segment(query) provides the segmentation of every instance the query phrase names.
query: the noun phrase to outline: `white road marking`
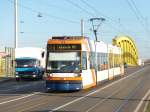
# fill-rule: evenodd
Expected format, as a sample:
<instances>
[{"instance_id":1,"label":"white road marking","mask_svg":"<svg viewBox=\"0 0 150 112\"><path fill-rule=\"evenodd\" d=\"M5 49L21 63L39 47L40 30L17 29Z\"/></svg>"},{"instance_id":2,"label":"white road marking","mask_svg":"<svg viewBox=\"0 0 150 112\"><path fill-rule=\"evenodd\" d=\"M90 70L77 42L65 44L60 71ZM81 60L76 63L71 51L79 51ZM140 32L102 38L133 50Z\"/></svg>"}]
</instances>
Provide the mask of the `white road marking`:
<instances>
[{"instance_id":1,"label":"white road marking","mask_svg":"<svg viewBox=\"0 0 150 112\"><path fill-rule=\"evenodd\" d=\"M120 90L117 90L102 100L100 101L96 104L87 110L85 111L88 112L89 112L97 106L102 103L106 101L107 99L108 101L108 97L109 98L121 91L122 88L118 89Z\"/></svg>"},{"instance_id":2,"label":"white road marking","mask_svg":"<svg viewBox=\"0 0 150 112\"><path fill-rule=\"evenodd\" d=\"M134 111L134 112L138 112L140 109L144 101L148 96L149 94L150 96L150 88L149 90L142 99Z\"/></svg>"},{"instance_id":3,"label":"white road marking","mask_svg":"<svg viewBox=\"0 0 150 112\"><path fill-rule=\"evenodd\" d=\"M105 89L117 83L121 82L121 81L126 79L130 77L133 77L134 75L134 74L138 73L144 70L145 68L145 67L141 69L133 73L132 73L129 75L123 78L111 83L112 84L106 85L106 86L92 92L82 97L76 99L65 104L53 109L50 111L48 112L52 112L58 110L67 106L71 104L81 100L87 97L88 96L92 95ZM138 75L135 75L135 77L136 76Z\"/></svg>"},{"instance_id":4,"label":"white road marking","mask_svg":"<svg viewBox=\"0 0 150 112\"><path fill-rule=\"evenodd\" d=\"M149 102L147 101L144 107L144 108L143 112L146 112ZM150 101L150 94L148 98Z\"/></svg>"},{"instance_id":5,"label":"white road marking","mask_svg":"<svg viewBox=\"0 0 150 112\"><path fill-rule=\"evenodd\" d=\"M19 97L19 98L6 101L2 102L0 102L0 105L6 104L12 102L26 98L34 95L39 94L39 92L37 92L32 94L26 95L22 96L24 97Z\"/></svg>"},{"instance_id":6,"label":"white road marking","mask_svg":"<svg viewBox=\"0 0 150 112\"><path fill-rule=\"evenodd\" d=\"M10 100L15 99L21 96L21 95L17 96L12 96L0 99L0 102L2 102Z\"/></svg>"}]
</instances>

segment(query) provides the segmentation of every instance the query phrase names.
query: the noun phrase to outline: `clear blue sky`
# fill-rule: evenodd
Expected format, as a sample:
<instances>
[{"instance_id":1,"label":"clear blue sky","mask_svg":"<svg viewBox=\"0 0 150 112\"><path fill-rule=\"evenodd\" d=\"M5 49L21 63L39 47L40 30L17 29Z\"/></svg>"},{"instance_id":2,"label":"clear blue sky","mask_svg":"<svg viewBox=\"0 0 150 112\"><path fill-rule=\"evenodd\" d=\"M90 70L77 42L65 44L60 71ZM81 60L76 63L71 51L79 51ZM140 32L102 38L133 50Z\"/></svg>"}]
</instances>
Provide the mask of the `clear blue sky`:
<instances>
[{"instance_id":1,"label":"clear blue sky","mask_svg":"<svg viewBox=\"0 0 150 112\"><path fill-rule=\"evenodd\" d=\"M95 38L94 37L91 30L91 24L88 20L92 17L102 17L106 18L106 20L99 29L98 33L99 39L100 39L107 43L111 43L112 38L113 38L117 35L123 35L123 34L131 36L135 42L139 51L140 58L150 58L149 48L150 49L149 41L150 33L150 28L149 24L150 20L149 6L150 2L149 0L18 0L18 22L19 30L18 34L19 38L18 41L19 47L30 46L41 47L45 47L48 39L49 38L54 35L80 35L80 19L83 18L85 22L85 35L91 38ZM13 34L14 28L14 11L13 0L0 0L0 46L8 46L13 47L14 37L14 32ZM38 13L41 13L42 17L37 17ZM135 14L132 8L136 11L136 16Z\"/></svg>"}]
</instances>

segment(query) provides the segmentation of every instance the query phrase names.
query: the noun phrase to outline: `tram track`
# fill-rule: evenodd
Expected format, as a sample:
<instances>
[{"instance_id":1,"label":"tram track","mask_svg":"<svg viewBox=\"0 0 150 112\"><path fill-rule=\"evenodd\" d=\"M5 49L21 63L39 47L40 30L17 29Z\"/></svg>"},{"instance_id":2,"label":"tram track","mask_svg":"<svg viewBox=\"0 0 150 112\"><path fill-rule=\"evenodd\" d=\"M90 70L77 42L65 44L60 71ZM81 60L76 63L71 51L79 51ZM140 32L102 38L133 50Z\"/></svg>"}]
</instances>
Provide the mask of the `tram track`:
<instances>
[{"instance_id":1,"label":"tram track","mask_svg":"<svg viewBox=\"0 0 150 112\"><path fill-rule=\"evenodd\" d=\"M121 104L115 109L111 112L120 112L120 111L128 102L137 92L139 89L140 88L141 88L144 83L147 79L144 79L138 83L129 93L124 99L126 100L123 100Z\"/></svg>"},{"instance_id":2,"label":"tram track","mask_svg":"<svg viewBox=\"0 0 150 112\"><path fill-rule=\"evenodd\" d=\"M137 76L134 74L140 73L144 70L148 68L144 68L131 74L125 77L124 77L121 79L111 83L111 84L108 85L103 87L104 88L101 88L88 94L84 96L74 100L75 101L68 102L68 103L63 105L51 110L50 112L54 112L66 107L70 105L73 105L73 103L76 103L88 97L89 97L94 94L97 93L101 92L101 91L110 87L120 82L125 80L126 79L133 78ZM101 103L100 104L105 102L106 101L111 97L119 92L119 90L117 90L111 94L109 94L109 95L105 97L105 100L104 98L101 102L100 100ZM90 109L88 108L86 111L87 111ZM94 105L98 105L99 101L97 104Z\"/></svg>"}]
</instances>

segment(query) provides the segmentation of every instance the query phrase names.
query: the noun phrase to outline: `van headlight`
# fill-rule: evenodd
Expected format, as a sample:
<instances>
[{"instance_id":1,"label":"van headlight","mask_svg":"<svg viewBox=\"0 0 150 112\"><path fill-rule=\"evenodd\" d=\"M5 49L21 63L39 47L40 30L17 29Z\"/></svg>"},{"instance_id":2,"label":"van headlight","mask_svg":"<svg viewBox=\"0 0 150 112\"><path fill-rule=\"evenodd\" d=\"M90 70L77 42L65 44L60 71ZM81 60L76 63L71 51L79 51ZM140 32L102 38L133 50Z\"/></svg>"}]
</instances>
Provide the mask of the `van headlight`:
<instances>
[{"instance_id":1,"label":"van headlight","mask_svg":"<svg viewBox=\"0 0 150 112\"><path fill-rule=\"evenodd\" d=\"M34 79L36 76L37 75L33 75Z\"/></svg>"},{"instance_id":2,"label":"van headlight","mask_svg":"<svg viewBox=\"0 0 150 112\"><path fill-rule=\"evenodd\" d=\"M53 77L53 74L47 74L48 77Z\"/></svg>"}]
</instances>

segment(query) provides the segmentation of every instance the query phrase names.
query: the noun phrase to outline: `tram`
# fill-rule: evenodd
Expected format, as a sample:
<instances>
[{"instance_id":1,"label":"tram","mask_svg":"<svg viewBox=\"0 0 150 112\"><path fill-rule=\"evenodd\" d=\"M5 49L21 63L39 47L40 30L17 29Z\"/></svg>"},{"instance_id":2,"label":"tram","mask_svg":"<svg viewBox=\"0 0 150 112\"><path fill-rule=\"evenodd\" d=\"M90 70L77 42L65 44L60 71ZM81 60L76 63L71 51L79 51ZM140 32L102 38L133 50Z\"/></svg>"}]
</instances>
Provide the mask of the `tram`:
<instances>
[{"instance_id":1,"label":"tram","mask_svg":"<svg viewBox=\"0 0 150 112\"><path fill-rule=\"evenodd\" d=\"M51 90L77 90L86 89L95 86L100 82L107 80L110 80L117 76L122 75L124 72L121 53L121 49L119 47L107 44L101 41L100 42L88 39L87 37L77 36L57 36L50 39L48 40L47 45L46 67L46 88L48 91Z\"/></svg>"}]
</instances>

